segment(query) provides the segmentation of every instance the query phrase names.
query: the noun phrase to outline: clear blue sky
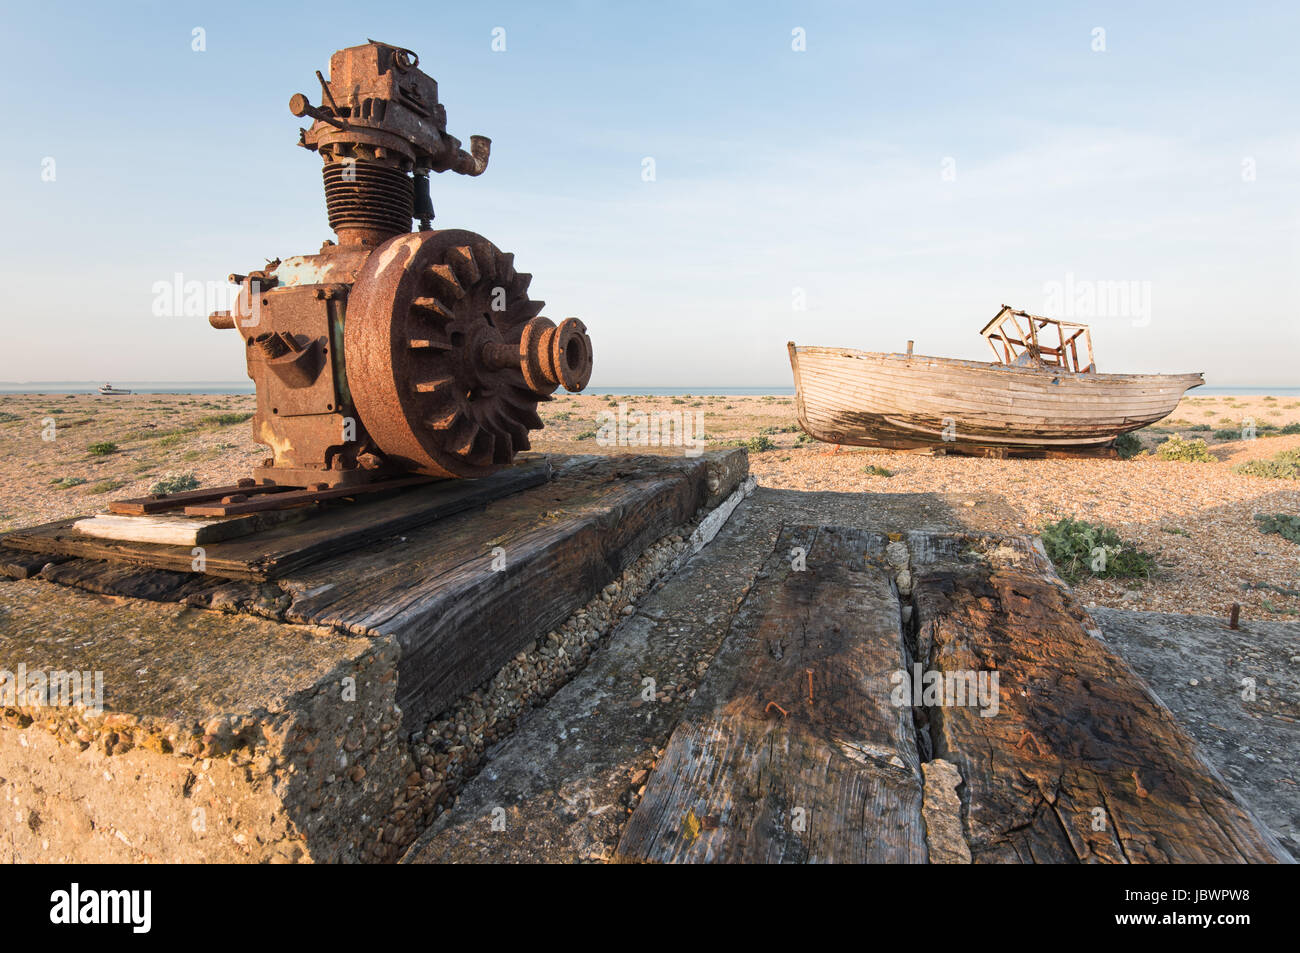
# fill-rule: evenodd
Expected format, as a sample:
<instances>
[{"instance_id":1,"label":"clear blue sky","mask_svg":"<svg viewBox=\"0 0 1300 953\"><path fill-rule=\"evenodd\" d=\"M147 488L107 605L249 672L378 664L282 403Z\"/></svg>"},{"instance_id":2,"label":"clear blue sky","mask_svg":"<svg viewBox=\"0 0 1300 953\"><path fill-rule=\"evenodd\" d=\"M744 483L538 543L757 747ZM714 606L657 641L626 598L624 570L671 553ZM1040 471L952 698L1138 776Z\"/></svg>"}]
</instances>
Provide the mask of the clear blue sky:
<instances>
[{"instance_id":1,"label":"clear blue sky","mask_svg":"<svg viewBox=\"0 0 1300 953\"><path fill-rule=\"evenodd\" d=\"M0 153L0 258L5 292L0 380L243 380L239 336L210 329L202 317L154 317L155 281L218 281L274 258L313 251L329 235L316 156L294 146L298 125L285 104L297 90L318 98L314 76L335 49L373 38L413 48L439 83L452 135L492 137L492 163L482 178L434 177L437 226L473 228L516 255L551 317L582 316L596 344L595 385L789 385L785 341L899 351L911 337L920 353L982 358L978 329L1002 302L1042 312L1056 283L1136 282L1150 310L1091 319L1102 371L1206 371L1213 385L1300 385L1300 131L1297 127L1300 5L1177 3L515 3L50 3L4 0L0 23L7 147ZM505 28L506 52L491 50L493 27ZM193 28L206 31L206 51L191 50ZM655 182L642 181L644 157L655 158ZM792 50L793 29L806 31L806 51ZM41 181L45 158L55 159L55 181Z\"/></svg>"}]
</instances>

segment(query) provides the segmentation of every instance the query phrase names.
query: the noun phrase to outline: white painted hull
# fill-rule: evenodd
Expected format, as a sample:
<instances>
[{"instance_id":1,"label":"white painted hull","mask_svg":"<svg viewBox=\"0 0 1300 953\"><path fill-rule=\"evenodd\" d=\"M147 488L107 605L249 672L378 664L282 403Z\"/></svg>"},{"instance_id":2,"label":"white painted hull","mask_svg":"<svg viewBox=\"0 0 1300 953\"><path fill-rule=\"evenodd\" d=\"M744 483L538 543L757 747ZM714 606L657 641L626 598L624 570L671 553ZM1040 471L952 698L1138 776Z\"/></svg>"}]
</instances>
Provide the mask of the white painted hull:
<instances>
[{"instance_id":1,"label":"white painted hull","mask_svg":"<svg viewBox=\"0 0 1300 953\"><path fill-rule=\"evenodd\" d=\"M1025 451L1085 451L1107 448L1119 434L1150 425L1171 413L1186 390L1204 384L1202 374L1076 374L1052 368L1024 367L915 355L864 352L845 348L797 347L791 342L789 350L796 386L799 424L810 436L831 443L904 449L935 448L954 452Z\"/></svg>"}]
</instances>

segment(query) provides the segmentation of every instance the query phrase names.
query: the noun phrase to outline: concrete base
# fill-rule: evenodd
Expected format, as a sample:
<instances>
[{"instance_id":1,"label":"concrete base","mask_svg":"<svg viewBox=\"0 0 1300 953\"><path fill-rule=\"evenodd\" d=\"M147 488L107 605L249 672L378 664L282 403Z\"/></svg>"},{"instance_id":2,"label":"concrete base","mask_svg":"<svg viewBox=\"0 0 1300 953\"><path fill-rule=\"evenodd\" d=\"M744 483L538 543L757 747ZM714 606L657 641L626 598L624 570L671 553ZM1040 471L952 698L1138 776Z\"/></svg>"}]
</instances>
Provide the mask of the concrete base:
<instances>
[{"instance_id":1,"label":"concrete base","mask_svg":"<svg viewBox=\"0 0 1300 953\"><path fill-rule=\"evenodd\" d=\"M748 477L743 450L691 458L575 458L557 461L554 481L266 583L209 581L196 575L74 559L45 566L38 578L0 582L0 669L12 674L0 689L0 860L8 862L163 862L392 861L445 808L486 747L511 730L518 717L566 682L629 603L690 554L692 531ZM89 672L78 703L35 695L39 674ZM443 742L435 757L421 740L433 734ZM446 610L491 606L456 620ZM503 572L493 565L497 547L510 557ZM554 583L539 599L538 579Z\"/></svg>"},{"instance_id":2,"label":"concrete base","mask_svg":"<svg viewBox=\"0 0 1300 953\"><path fill-rule=\"evenodd\" d=\"M322 627L296 626L166 604L89 595L38 580L0 583L0 662L7 671L0 741L0 789L5 819L0 858L6 862L130 862L358 860L370 821L389 810L393 780L411 772L409 757L399 741L401 714L395 703L397 654L390 643L341 634ZM84 693L85 705L48 705L9 689L20 674L31 689L35 674L76 671L102 676L103 711Z\"/></svg>"}]
</instances>

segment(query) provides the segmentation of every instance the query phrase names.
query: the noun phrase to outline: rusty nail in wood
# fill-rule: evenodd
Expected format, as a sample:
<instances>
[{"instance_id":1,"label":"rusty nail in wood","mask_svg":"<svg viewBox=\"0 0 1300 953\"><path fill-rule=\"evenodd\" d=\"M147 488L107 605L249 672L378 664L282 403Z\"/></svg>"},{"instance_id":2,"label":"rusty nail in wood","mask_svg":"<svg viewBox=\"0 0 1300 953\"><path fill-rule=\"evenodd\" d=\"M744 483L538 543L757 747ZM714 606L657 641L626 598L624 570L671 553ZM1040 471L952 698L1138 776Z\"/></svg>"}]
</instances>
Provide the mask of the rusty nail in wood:
<instances>
[{"instance_id":1,"label":"rusty nail in wood","mask_svg":"<svg viewBox=\"0 0 1300 953\"><path fill-rule=\"evenodd\" d=\"M772 708L776 708L780 713L783 718L788 716L788 712L774 701L769 701L764 709L764 714L767 714Z\"/></svg>"},{"instance_id":2,"label":"rusty nail in wood","mask_svg":"<svg viewBox=\"0 0 1300 953\"><path fill-rule=\"evenodd\" d=\"M809 704L813 703L814 696L813 687L813 673L812 669L806 669L806 673L808 678L808 700Z\"/></svg>"},{"instance_id":3,"label":"rusty nail in wood","mask_svg":"<svg viewBox=\"0 0 1300 953\"><path fill-rule=\"evenodd\" d=\"M1139 798L1147 798L1149 794L1149 791L1143 787L1138 775L1137 769L1133 769L1131 776L1135 783L1136 793Z\"/></svg>"},{"instance_id":4,"label":"rusty nail in wood","mask_svg":"<svg viewBox=\"0 0 1300 953\"><path fill-rule=\"evenodd\" d=\"M1018 749L1022 749L1027 741L1032 741L1035 754L1042 756L1042 747L1035 736L1030 731L1024 731L1020 739L1015 747Z\"/></svg>"}]
</instances>

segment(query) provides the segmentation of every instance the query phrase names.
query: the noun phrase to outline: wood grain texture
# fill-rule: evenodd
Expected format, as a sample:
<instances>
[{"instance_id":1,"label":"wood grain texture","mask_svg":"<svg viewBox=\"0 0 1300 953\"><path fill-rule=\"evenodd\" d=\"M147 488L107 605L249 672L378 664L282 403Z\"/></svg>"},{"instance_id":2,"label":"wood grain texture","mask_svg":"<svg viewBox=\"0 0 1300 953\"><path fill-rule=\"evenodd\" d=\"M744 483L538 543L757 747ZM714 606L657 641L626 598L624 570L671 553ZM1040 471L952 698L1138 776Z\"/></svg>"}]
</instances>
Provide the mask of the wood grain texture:
<instances>
[{"instance_id":1,"label":"wood grain texture","mask_svg":"<svg viewBox=\"0 0 1300 953\"><path fill-rule=\"evenodd\" d=\"M397 637L401 648L399 704L417 718L436 713L494 673L513 655L560 623L622 573L645 548L690 519L708 498L707 465L703 459L637 457L601 459L566 470L561 480L497 500L478 512L458 516L407 534L400 543L347 554L318 564L282 580L294 597L286 618L334 626L360 634Z\"/></svg>"},{"instance_id":2,"label":"wood grain texture","mask_svg":"<svg viewBox=\"0 0 1300 953\"><path fill-rule=\"evenodd\" d=\"M31 552L0 546L0 574L13 579L26 579L38 574L46 564L68 561L71 557Z\"/></svg>"},{"instance_id":3,"label":"wood grain texture","mask_svg":"<svg viewBox=\"0 0 1300 953\"><path fill-rule=\"evenodd\" d=\"M321 512L318 508L299 507L295 509L275 510L224 517L190 517L179 515L137 515L99 514L73 523L75 532L102 539L193 547L249 535L278 525L295 522Z\"/></svg>"},{"instance_id":4,"label":"wood grain texture","mask_svg":"<svg viewBox=\"0 0 1300 953\"><path fill-rule=\"evenodd\" d=\"M913 581L905 628L891 577L899 568L896 551L883 560L881 537L837 529L786 528L674 733L620 839L617 858L626 861L713 862L895 861L1076 863L1265 862L1288 859L1274 837L1242 805L1143 681L1095 637L1095 624L1056 575L1036 539L985 534L913 532L904 535ZM953 679L996 674L995 696L897 698L898 670ZM808 551L808 572L791 572L788 552L799 545ZM797 812L808 822L804 832L792 828ZM808 670L813 671L813 703L807 701Z\"/></svg>"},{"instance_id":5,"label":"wood grain texture","mask_svg":"<svg viewBox=\"0 0 1300 953\"><path fill-rule=\"evenodd\" d=\"M40 578L59 585L107 595L131 597L160 602L190 602L189 596L211 592L223 586L232 585L229 581L201 574L152 569L128 564L73 558L45 567L39 574ZM256 586L251 583L242 583L247 586Z\"/></svg>"},{"instance_id":6,"label":"wood grain texture","mask_svg":"<svg viewBox=\"0 0 1300 953\"><path fill-rule=\"evenodd\" d=\"M998 711L987 718L976 705L927 707L933 754L957 765L964 782L965 820L973 862L1223 863L1276 861L1285 858L1273 837L1241 806L1225 783L1200 756L1194 743L1140 678L1092 634L1097 628L1032 541L916 533L907 535L915 577L916 656L927 670L943 673L997 672Z\"/></svg>"},{"instance_id":7,"label":"wood grain texture","mask_svg":"<svg viewBox=\"0 0 1300 953\"><path fill-rule=\"evenodd\" d=\"M921 812L921 775L910 710L890 703L889 680L904 662L898 603L887 576L876 566L884 541L879 535L838 528L786 527L734 620L723 645L674 734L620 840L617 856L622 861L681 862L922 862L927 858ZM792 570L790 550L806 551L806 570Z\"/></svg>"}]
</instances>

